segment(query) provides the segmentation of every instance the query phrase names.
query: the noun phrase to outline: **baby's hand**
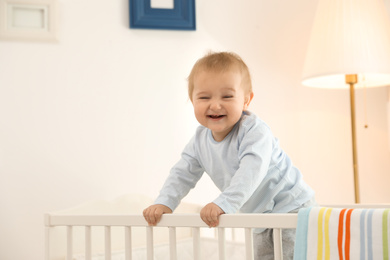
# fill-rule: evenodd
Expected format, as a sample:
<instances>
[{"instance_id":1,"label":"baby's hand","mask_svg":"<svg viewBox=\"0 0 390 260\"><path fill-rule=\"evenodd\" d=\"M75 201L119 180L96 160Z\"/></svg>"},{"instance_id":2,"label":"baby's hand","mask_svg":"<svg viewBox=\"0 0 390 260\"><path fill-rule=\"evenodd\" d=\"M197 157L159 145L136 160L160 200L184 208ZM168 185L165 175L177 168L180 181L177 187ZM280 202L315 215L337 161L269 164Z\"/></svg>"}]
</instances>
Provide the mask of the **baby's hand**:
<instances>
[{"instance_id":1,"label":"baby's hand","mask_svg":"<svg viewBox=\"0 0 390 260\"><path fill-rule=\"evenodd\" d=\"M168 213L172 213L172 210L168 207L164 205L158 204L154 205L152 205L147 208L143 211L143 216L150 226L154 226L160 221L162 214Z\"/></svg>"},{"instance_id":2,"label":"baby's hand","mask_svg":"<svg viewBox=\"0 0 390 260\"><path fill-rule=\"evenodd\" d=\"M210 203L203 207L200 213L201 219L210 227L214 227L218 226L219 222L219 217L220 215L225 213L221 208L214 203Z\"/></svg>"}]
</instances>

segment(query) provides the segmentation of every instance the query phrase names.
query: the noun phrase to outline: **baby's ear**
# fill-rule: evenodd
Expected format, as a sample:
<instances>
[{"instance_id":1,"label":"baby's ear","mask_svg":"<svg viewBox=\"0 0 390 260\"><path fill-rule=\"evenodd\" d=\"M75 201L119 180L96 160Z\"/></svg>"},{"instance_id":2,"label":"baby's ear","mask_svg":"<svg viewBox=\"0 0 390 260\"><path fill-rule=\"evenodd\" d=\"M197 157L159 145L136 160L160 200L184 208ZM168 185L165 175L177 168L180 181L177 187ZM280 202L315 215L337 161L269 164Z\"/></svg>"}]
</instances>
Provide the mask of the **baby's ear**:
<instances>
[{"instance_id":1,"label":"baby's ear","mask_svg":"<svg viewBox=\"0 0 390 260\"><path fill-rule=\"evenodd\" d=\"M254 94L252 91L251 93L246 95L244 105L243 111L244 109L244 111L248 109L249 105L251 102L254 96Z\"/></svg>"}]
</instances>

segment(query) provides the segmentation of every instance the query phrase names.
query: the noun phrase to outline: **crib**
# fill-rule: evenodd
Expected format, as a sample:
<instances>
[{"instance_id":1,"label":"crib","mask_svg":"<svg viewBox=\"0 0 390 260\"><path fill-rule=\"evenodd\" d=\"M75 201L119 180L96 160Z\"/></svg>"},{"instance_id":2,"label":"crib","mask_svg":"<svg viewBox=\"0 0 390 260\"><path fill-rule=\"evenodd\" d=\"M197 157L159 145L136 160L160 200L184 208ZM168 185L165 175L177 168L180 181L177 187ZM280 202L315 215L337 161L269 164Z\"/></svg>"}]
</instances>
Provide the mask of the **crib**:
<instances>
[{"instance_id":1,"label":"crib","mask_svg":"<svg viewBox=\"0 0 390 260\"><path fill-rule=\"evenodd\" d=\"M152 201L132 195L128 195L113 202L98 203L94 202L69 210L45 214L45 260L65 260L110 260L169 259L173 260L190 259L225 260L234 259L253 259L253 248L252 233L254 228L272 228L274 243L274 260L283 259L281 233L283 228L297 228L298 214L230 214L220 216L220 223L218 227L210 229L201 219L198 213L201 207L197 205L183 203L177 208L177 213L164 215L158 225L154 227L149 227L141 214L143 208L149 205ZM343 205L343 207L367 207L367 205ZM385 205L378 205L373 207L383 208ZM127 208L127 212L123 212L123 208ZM137 198L136 203L133 198Z\"/></svg>"}]
</instances>

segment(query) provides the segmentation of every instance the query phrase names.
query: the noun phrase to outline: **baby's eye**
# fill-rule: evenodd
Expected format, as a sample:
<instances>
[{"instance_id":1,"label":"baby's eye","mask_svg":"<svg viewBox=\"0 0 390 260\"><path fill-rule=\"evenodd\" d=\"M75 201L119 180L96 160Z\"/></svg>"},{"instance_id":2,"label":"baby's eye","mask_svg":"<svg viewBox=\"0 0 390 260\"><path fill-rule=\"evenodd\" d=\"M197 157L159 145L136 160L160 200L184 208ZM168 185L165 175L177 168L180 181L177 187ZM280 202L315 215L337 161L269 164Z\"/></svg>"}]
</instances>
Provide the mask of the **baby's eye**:
<instances>
[{"instance_id":1,"label":"baby's eye","mask_svg":"<svg viewBox=\"0 0 390 260\"><path fill-rule=\"evenodd\" d=\"M199 97L199 99L209 99L209 97L204 96L200 96L202 97Z\"/></svg>"},{"instance_id":2,"label":"baby's eye","mask_svg":"<svg viewBox=\"0 0 390 260\"><path fill-rule=\"evenodd\" d=\"M223 98L233 98L233 96L231 95L227 95L223 96Z\"/></svg>"}]
</instances>

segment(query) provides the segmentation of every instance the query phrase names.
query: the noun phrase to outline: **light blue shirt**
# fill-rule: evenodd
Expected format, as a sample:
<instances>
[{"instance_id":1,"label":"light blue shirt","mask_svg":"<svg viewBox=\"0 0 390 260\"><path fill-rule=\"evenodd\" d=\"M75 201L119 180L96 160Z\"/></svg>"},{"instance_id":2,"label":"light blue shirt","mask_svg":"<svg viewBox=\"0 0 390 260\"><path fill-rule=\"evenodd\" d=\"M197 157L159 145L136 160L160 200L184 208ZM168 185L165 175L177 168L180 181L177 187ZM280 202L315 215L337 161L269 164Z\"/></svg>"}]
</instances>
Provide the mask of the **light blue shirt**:
<instances>
[{"instance_id":1,"label":"light blue shirt","mask_svg":"<svg viewBox=\"0 0 390 260\"><path fill-rule=\"evenodd\" d=\"M180 160L172 169L155 203L165 205L173 210L177 207L181 200L196 184L205 171L222 193L212 201L226 213L286 213L299 207L314 196L314 191L303 181L301 173L293 164L285 152L280 148L278 139L274 137L269 127L253 113L245 111L230 133L220 142L215 141L210 130L200 125L194 136L184 149Z\"/></svg>"}]
</instances>

